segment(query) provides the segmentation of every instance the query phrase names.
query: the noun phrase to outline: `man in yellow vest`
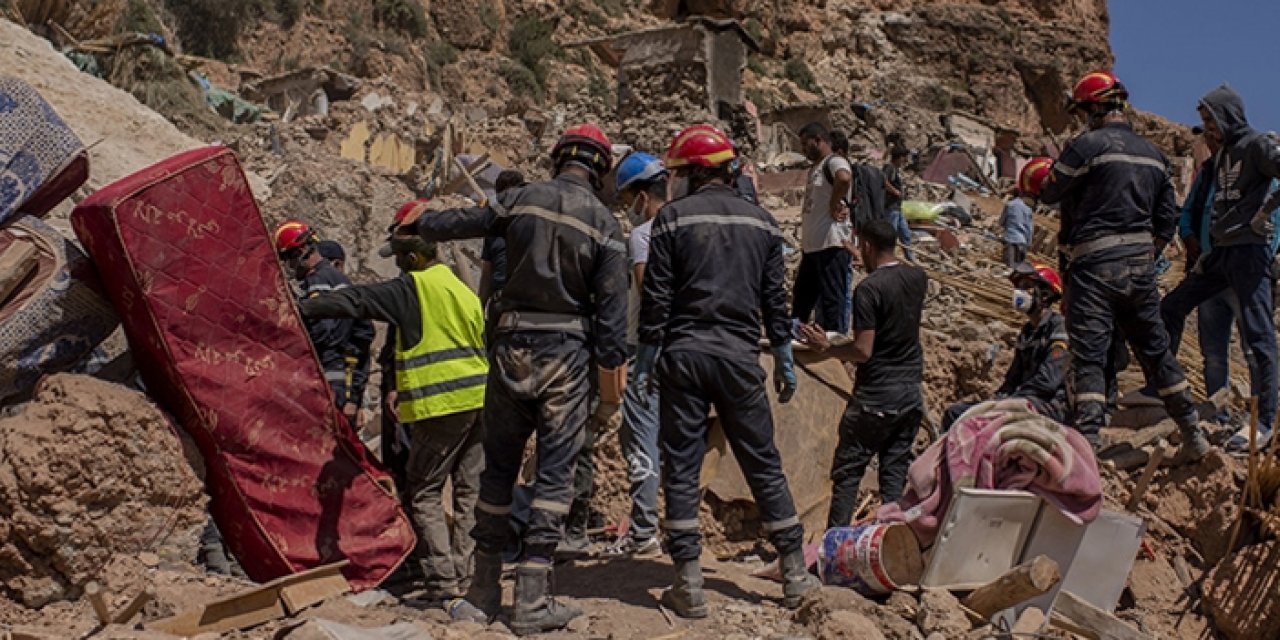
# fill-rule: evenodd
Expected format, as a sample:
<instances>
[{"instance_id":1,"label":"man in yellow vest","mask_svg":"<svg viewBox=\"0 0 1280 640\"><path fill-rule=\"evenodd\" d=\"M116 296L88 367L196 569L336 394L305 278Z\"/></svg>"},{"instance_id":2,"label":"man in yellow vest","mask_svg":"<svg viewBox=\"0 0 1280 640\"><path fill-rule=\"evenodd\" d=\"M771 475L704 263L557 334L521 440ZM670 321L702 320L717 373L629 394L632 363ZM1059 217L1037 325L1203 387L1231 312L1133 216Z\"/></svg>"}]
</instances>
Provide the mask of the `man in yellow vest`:
<instances>
[{"instance_id":1,"label":"man in yellow vest","mask_svg":"<svg viewBox=\"0 0 1280 640\"><path fill-rule=\"evenodd\" d=\"M437 259L436 244L417 237L394 237L390 246L403 275L379 284L353 286L301 302L304 318L359 318L389 322L395 329L395 375L399 419L411 432L407 473L408 501L419 539L417 557L426 582L426 598L443 602L461 596L469 586L474 542L470 536L478 492L479 476L484 465L481 414L484 402L488 366L483 339L485 319L479 299L451 270ZM446 518L442 500L445 479L452 480L452 527ZM425 200L406 204L396 219L416 217L425 207Z\"/></svg>"}]
</instances>

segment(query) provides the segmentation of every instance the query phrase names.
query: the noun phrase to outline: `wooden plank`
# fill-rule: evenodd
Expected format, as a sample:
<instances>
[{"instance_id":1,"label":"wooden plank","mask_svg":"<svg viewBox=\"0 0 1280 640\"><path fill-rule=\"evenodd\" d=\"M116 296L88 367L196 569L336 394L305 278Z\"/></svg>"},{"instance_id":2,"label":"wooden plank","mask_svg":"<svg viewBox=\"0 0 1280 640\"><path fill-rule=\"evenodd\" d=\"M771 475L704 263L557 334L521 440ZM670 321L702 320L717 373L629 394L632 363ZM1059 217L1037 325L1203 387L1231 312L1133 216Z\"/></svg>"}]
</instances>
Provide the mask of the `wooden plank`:
<instances>
[{"instance_id":1,"label":"wooden plank","mask_svg":"<svg viewBox=\"0 0 1280 640\"><path fill-rule=\"evenodd\" d=\"M1061 576L1057 562L1041 554L1030 561L1014 567L993 581L976 589L968 596L962 600L962 604L985 618L989 618L998 612L1046 593L1061 581Z\"/></svg>"},{"instance_id":2,"label":"wooden plank","mask_svg":"<svg viewBox=\"0 0 1280 640\"><path fill-rule=\"evenodd\" d=\"M340 571L344 563L333 564L310 571L304 579L281 585L279 595L287 613L294 616L302 610L336 596L349 592L351 587Z\"/></svg>"},{"instance_id":3,"label":"wooden plank","mask_svg":"<svg viewBox=\"0 0 1280 640\"><path fill-rule=\"evenodd\" d=\"M482 155L463 168L462 168L463 174L453 178L446 183L443 187L437 190L437 193L445 194L458 192L469 181L474 183L474 176L485 170L490 164L488 153ZM463 167L460 160L456 156L453 158L454 166Z\"/></svg>"},{"instance_id":4,"label":"wooden plank","mask_svg":"<svg viewBox=\"0 0 1280 640\"><path fill-rule=\"evenodd\" d=\"M1166 454L1165 442L1161 441L1152 452L1144 470L1134 488L1126 505L1126 510L1135 514L1155 474Z\"/></svg>"},{"instance_id":5,"label":"wooden plank","mask_svg":"<svg viewBox=\"0 0 1280 640\"><path fill-rule=\"evenodd\" d=\"M255 588L164 619L145 624L144 629L166 632L181 636L191 636L208 632L219 633L252 627L287 615L278 595L279 587L273 585Z\"/></svg>"},{"instance_id":6,"label":"wooden plank","mask_svg":"<svg viewBox=\"0 0 1280 640\"><path fill-rule=\"evenodd\" d=\"M0 304L8 299L13 292L38 266L38 254L35 244L28 239L17 238L14 243L9 245L0 256Z\"/></svg>"},{"instance_id":7,"label":"wooden plank","mask_svg":"<svg viewBox=\"0 0 1280 640\"><path fill-rule=\"evenodd\" d=\"M1054 625L1072 633L1094 640L1147 640L1148 636L1110 614L1083 600L1071 592L1061 591L1054 602L1052 620Z\"/></svg>"}]
</instances>

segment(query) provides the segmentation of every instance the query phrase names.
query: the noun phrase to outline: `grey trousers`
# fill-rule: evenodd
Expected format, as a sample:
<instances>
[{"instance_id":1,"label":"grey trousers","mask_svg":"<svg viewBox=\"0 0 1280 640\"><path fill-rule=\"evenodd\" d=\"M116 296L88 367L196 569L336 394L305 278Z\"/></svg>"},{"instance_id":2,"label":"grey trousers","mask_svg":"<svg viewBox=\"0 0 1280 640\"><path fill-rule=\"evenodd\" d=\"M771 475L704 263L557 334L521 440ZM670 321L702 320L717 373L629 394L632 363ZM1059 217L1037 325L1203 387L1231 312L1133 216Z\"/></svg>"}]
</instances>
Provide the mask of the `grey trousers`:
<instances>
[{"instance_id":1,"label":"grey trousers","mask_svg":"<svg viewBox=\"0 0 1280 640\"><path fill-rule=\"evenodd\" d=\"M416 422L410 425L411 441L407 472L408 498L418 539L416 556L426 581L428 597L458 597L465 591L471 575L474 544L470 532L474 524L474 511L478 493L479 477L484 465L481 410L474 410ZM451 523L445 514L443 492L446 479L452 482L451 505L454 517Z\"/></svg>"}]
</instances>

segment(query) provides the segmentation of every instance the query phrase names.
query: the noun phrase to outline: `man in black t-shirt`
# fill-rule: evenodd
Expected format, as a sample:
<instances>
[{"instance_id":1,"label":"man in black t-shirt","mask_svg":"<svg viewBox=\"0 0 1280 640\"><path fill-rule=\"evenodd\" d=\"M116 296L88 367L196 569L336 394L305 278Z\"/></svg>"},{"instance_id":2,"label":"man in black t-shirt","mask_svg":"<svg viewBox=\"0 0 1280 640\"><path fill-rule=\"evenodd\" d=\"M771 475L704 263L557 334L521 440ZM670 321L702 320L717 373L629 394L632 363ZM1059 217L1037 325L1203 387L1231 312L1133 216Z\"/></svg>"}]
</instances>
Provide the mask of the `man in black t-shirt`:
<instances>
[{"instance_id":1,"label":"man in black t-shirt","mask_svg":"<svg viewBox=\"0 0 1280 640\"><path fill-rule=\"evenodd\" d=\"M894 254L898 236L891 223L883 219L870 222L859 235L861 257L869 274L854 290L852 319L853 341L842 346L831 346L822 328L812 324L801 328L802 338L816 350L858 365L853 395L839 424L839 439L832 466L833 492L827 528L849 526L862 477L872 458L879 455L879 478L882 501L886 503L900 499L913 456L912 447L923 416L921 391L923 361L919 332L928 279L921 268L898 262Z\"/></svg>"}]
</instances>

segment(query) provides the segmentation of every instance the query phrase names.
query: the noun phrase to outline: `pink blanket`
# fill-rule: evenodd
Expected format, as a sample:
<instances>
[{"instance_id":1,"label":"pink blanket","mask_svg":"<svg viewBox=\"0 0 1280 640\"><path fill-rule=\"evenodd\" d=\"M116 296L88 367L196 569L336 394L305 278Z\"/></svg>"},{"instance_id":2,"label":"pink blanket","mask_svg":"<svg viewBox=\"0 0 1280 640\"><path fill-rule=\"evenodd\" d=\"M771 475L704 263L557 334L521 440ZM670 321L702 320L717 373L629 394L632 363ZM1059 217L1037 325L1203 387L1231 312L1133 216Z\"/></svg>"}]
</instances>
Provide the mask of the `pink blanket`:
<instances>
[{"instance_id":1,"label":"pink blanket","mask_svg":"<svg viewBox=\"0 0 1280 640\"><path fill-rule=\"evenodd\" d=\"M955 490L961 487L1026 490L1041 496L1074 522L1087 524L1096 518L1103 505L1101 485L1096 459L1087 441L1076 431L1035 413L1028 402L1020 400L1004 400L979 404L964 414L943 438L929 447L909 468L907 491L898 502L885 505L876 513L879 521L908 523L926 548L933 543Z\"/></svg>"}]
</instances>

